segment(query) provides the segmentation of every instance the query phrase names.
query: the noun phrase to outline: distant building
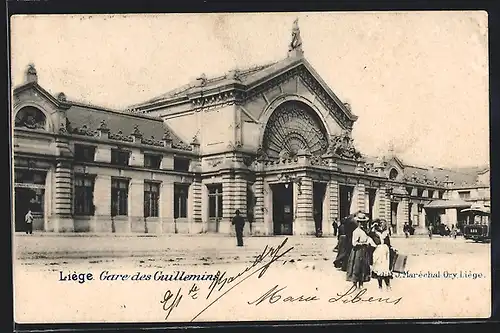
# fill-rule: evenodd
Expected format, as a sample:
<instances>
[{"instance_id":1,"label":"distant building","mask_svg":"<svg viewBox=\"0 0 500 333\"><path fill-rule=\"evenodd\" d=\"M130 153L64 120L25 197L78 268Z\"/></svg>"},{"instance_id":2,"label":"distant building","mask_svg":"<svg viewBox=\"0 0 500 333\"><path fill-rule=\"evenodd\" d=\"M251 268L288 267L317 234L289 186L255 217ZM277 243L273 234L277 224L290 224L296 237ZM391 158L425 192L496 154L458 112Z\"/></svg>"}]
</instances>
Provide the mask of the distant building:
<instances>
[{"instance_id":1,"label":"distant building","mask_svg":"<svg viewBox=\"0 0 500 333\"><path fill-rule=\"evenodd\" d=\"M195 82L121 112L68 100L63 93L53 96L38 84L36 69L31 65L26 72L26 82L13 90L15 229L21 231L25 212L30 208L35 215L34 229L54 232L231 233L231 217L236 209L246 213L248 232L257 235L298 234L332 233L332 221L362 209L371 216L388 219L396 233L401 233L404 223L410 221L420 233L431 223L456 223L461 217L460 210L474 203L489 204L489 170L448 170L436 168L427 169L406 165L397 157L373 158L364 156L354 148L351 132L357 118L348 104L342 102L325 83L304 57L298 25L295 21L288 57L280 61L248 69L234 70L220 77L208 78L202 75Z\"/></svg>"}]
</instances>

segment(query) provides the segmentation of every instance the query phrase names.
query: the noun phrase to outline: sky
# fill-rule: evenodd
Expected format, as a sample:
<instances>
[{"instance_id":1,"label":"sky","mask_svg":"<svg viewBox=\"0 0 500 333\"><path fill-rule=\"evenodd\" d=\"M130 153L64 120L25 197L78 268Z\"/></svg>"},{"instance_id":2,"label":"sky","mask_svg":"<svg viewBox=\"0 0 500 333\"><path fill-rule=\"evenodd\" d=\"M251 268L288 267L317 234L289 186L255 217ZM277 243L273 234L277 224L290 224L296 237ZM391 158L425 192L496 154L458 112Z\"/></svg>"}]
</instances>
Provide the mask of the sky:
<instances>
[{"instance_id":1,"label":"sky","mask_svg":"<svg viewBox=\"0 0 500 333\"><path fill-rule=\"evenodd\" d=\"M68 99L118 109L144 101L190 82L202 73L211 76L220 75L234 68L245 68L286 58L293 20L298 17L305 57L340 99L350 104L358 118L352 133L356 147L364 154L379 156L394 151L405 163L441 167L475 166L489 164L488 15L484 12L448 12L349 12L311 13L197 14L71 15L15 16L11 18L11 79L13 87L23 83L26 66L32 62L38 71L38 83L53 94L64 92Z\"/></svg>"}]
</instances>

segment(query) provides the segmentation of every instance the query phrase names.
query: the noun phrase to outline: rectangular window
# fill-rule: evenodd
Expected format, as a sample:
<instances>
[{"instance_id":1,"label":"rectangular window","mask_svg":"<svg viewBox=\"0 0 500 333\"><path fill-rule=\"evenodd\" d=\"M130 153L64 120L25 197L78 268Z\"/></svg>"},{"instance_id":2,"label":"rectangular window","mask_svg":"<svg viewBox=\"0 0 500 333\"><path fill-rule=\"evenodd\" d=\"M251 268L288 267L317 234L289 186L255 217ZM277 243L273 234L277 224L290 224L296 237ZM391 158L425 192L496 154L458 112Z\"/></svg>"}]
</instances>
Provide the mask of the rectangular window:
<instances>
[{"instance_id":1,"label":"rectangular window","mask_svg":"<svg viewBox=\"0 0 500 333\"><path fill-rule=\"evenodd\" d=\"M434 196L435 191L433 190L429 190L428 192L428 196L429 198L433 198Z\"/></svg>"},{"instance_id":2,"label":"rectangular window","mask_svg":"<svg viewBox=\"0 0 500 333\"><path fill-rule=\"evenodd\" d=\"M128 216L128 195L129 181L125 179L112 178L111 195L111 216Z\"/></svg>"},{"instance_id":3,"label":"rectangular window","mask_svg":"<svg viewBox=\"0 0 500 333\"><path fill-rule=\"evenodd\" d=\"M417 189L417 197L423 197L423 189Z\"/></svg>"},{"instance_id":4,"label":"rectangular window","mask_svg":"<svg viewBox=\"0 0 500 333\"><path fill-rule=\"evenodd\" d=\"M93 146L83 145L79 144L75 144L74 149L74 156L75 160L83 162L93 162L95 159L95 152L96 148Z\"/></svg>"},{"instance_id":5,"label":"rectangular window","mask_svg":"<svg viewBox=\"0 0 500 333\"><path fill-rule=\"evenodd\" d=\"M222 187L221 183L216 185L211 185L207 186L209 192L208 197L209 195L209 217L212 218L222 218L223 197L222 196Z\"/></svg>"},{"instance_id":6,"label":"rectangular window","mask_svg":"<svg viewBox=\"0 0 500 333\"><path fill-rule=\"evenodd\" d=\"M189 171L190 161L190 160L186 158L174 157L174 170L177 171L182 171L187 172Z\"/></svg>"},{"instance_id":7,"label":"rectangular window","mask_svg":"<svg viewBox=\"0 0 500 333\"><path fill-rule=\"evenodd\" d=\"M159 169L161 164L162 159L162 155L148 154L144 154L144 167L152 169Z\"/></svg>"},{"instance_id":8,"label":"rectangular window","mask_svg":"<svg viewBox=\"0 0 500 333\"><path fill-rule=\"evenodd\" d=\"M144 217L159 217L159 202L160 184L152 182L144 182Z\"/></svg>"},{"instance_id":9,"label":"rectangular window","mask_svg":"<svg viewBox=\"0 0 500 333\"><path fill-rule=\"evenodd\" d=\"M183 184L174 184L174 218L187 218L187 207L188 197L189 185Z\"/></svg>"},{"instance_id":10,"label":"rectangular window","mask_svg":"<svg viewBox=\"0 0 500 333\"><path fill-rule=\"evenodd\" d=\"M45 184L46 174L45 172L36 170L20 169L16 169L15 172L15 183L27 183L32 184L43 185Z\"/></svg>"},{"instance_id":11,"label":"rectangular window","mask_svg":"<svg viewBox=\"0 0 500 333\"><path fill-rule=\"evenodd\" d=\"M117 149L112 149L111 152L111 163L117 165L121 165L125 166L129 165L129 162L130 152Z\"/></svg>"},{"instance_id":12,"label":"rectangular window","mask_svg":"<svg viewBox=\"0 0 500 333\"><path fill-rule=\"evenodd\" d=\"M459 192L459 195L460 199L465 200L470 199L471 192L469 191L463 191Z\"/></svg>"},{"instance_id":13,"label":"rectangular window","mask_svg":"<svg viewBox=\"0 0 500 333\"><path fill-rule=\"evenodd\" d=\"M439 199L443 199L444 195L444 191L438 191L438 197Z\"/></svg>"},{"instance_id":14,"label":"rectangular window","mask_svg":"<svg viewBox=\"0 0 500 333\"><path fill-rule=\"evenodd\" d=\"M75 182L74 205L74 214L81 216L90 216L94 215L95 210L93 201L94 185L94 178L92 177L80 175L75 175Z\"/></svg>"}]
</instances>

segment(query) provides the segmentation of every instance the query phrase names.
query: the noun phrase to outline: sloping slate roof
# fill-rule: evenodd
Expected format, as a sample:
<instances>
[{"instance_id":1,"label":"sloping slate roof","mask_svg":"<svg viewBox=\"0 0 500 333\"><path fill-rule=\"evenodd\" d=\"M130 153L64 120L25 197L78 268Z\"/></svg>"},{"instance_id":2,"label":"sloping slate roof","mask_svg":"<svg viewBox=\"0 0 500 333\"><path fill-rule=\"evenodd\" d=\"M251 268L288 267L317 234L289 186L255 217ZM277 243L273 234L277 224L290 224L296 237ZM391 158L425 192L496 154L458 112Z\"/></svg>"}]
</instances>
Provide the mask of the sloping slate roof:
<instances>
[{"instance_id":1,"label":"sloping slate roof","mask_svg":"<svg viewBox=\"0 0 500 333\"><path fill-rule=\"evenodd\" d=\"M282 71L300 62L302 58L296 58L290 57L279 61L244 69L238 69L238 81L231 77L231 71L226 74L217 77L207 78L206 84L202 87L196 82L185 85L149 100L148 101L131 106L131 108L138 108L153 103L166 100L183 97L196 92L214 89L231 84L240 84L248 86L258 82L263 79L276 72Z\"/></svg>"},{"instance_id":2,"label":"sloping slate roof","mask_svg":"<svg viewBox=\"0 0 500 333\"><path fill-rule=\"evenodd\" d=\"M426 208L439 208L443 209L448 208L466 208L471 206L471 203L468 203L462 200L435 200L430 203L424 206Z\"/></svg>"},{"instance_id":3,"label":"sloping slate roof","mask_svg":"<svg viewBox=\"0 0 500 333\"><path fill-rule=\"evenodd\" d=\"M476 184L477 177L477 173L470 173L458 172L454 170L441 168L423 168L412 166L405 165L403 173L408 177L412 177L415 173L419 178L425 175L427 179L433 180L435 178L439 181L443 182L447 180L446 176L448 176L448 180L453 182L457 186L468 185L472 185Z\"/></svg>"},{"instance_id":4,"label":"sloping slate roof","mask_svg":"<svg viewBox=\"0 0 500 333\"><path fill-rule=\"evenodd\" d=\"M137 125L144 138L153 139L160 141L163 139L164 133L169 130L173 145L181 143L182 141L171 128L166 125L160 118L156 119L155 118L115 111L100 109L80 104L73 104L67 111L67 117L70 123L71 129L81 128L85 125L88 129L93 131L98 129L103 119L112 134L121 131L126 136L131 135L134 130L134 126Z\"/></svg>"}]
</instances>

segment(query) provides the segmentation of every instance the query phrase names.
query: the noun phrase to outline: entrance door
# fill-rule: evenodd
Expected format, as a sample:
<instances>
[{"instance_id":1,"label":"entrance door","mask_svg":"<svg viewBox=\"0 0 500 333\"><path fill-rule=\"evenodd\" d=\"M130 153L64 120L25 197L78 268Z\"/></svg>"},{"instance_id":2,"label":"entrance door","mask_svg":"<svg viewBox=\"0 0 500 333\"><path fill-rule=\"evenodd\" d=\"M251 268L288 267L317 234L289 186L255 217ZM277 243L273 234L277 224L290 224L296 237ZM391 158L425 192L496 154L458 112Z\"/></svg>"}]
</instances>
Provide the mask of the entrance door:
<instances>
[{"instance_id":1,"label":"entrance door","mask_svg":"<svg viewBox=\"0 0 500 333\"><path fill-rule=\"evenodd\" d=\"M315 230L318 232L322 232L323 210L323 206L326 190L326 184L322 183L313 183L313 209L315 225Z\"/></svg>"},{"instance_id":2,"label":"entrance door","mask_svg":"<svg viewBox=\"0 0 500 333\"><path fill-rule=\"evenodd\" d=\"M273 196L273 223L274 235L293 235L293 184L287 184L278 184L272 186Z\"/></svg>"},{"instance_id":3,"label":"entrance door","mask_svg":"<svg viewBox=\"0 0 500 333\"><path fill-rule=\"evenodd\" d=\"M339 208L340 218L344 218L349 216L350 214L350 210L353 192L353 186L339 185Z\"/></svg>"},{"instance_id":4,"label":"entrance door","mask_svg":"<svg viewBox=\"0 0 500 333\"><path fill-rule=\"evenodd\" d=\"M25 230L25 223L24 218L29 209L31 210L34 217L33 226L33 230L43 230L44 203L43 205L44 189L35 189L20 187L15 187L15 199L14 203L15 209L15 231L17 232Z\"/></svg>"},{"instance_id":5,"label":"entrance door","mask_svg":"<svg viewBox=\"0 0 500 333\"><path fill-rule=\"evenodd\" d=\"M218 233L219 231L220 221L222 218L223 207L222 184L213 184L211 185L207 185L208 191L208 199L209 203L208 208L209 212L208 213L208 220L207 231L209 232Z\"/></svg>"},{"instance_id":6,"label":"entrance door","mask_svg":"<svg viewBox=\"0 0 500 333\"><path fill-rule=\"evenodd\" d=\"M397 234L397 218L398 202L391 202L391 225L393 233Z\"/></svg>"}]
</instances>

